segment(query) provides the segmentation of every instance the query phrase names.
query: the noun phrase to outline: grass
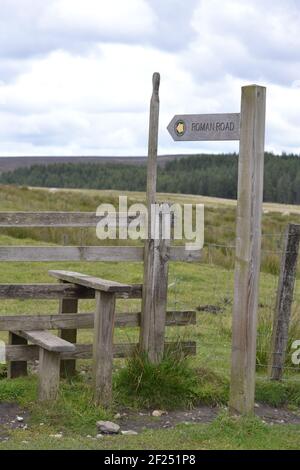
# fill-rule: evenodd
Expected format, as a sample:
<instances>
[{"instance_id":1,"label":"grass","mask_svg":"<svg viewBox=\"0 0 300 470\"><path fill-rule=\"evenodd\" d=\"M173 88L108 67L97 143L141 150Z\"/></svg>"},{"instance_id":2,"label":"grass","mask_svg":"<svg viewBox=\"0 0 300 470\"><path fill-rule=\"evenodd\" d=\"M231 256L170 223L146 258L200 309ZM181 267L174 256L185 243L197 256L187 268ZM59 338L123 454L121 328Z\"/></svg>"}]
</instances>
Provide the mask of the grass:
<instances>
[{"instance_id":1,"label":"grass","mask_svg":"<svg viewBox=\"0 0 300 470\"><path fill-rule=\"evenodd\" d=\"M199 384L196 370L192 367L188 358L184 357L178 347L178 351L166 351L162 360L159 364L154 364L150 362L146 356L136 351L135 354L126 361L126 366L120 370L116 377L115 384L116 395L124 406L132 406L132 402L138 409L149 408L169 409L187 408L192 407L198 399L197 390Z\"/></svg>"},{"instance_id":2,"label":"grass","mask_svg":"<svg viewBox=\"0 0 300 470\"><path fill-rule=\"evenodd\" d=\"M95 434L95 422L100 419L113 419L114 413L125 406L163 408L188 407L200 402L211 405L224 405L228 402L231 341L231 314L233 298L233 275L234 251L231 247L234 241L235 203L191 196L159 195L160 200L206 203L206 247L202 264L170 263L169 278L168 307L172 309L199 309L196 326L170 327L165 331L168 340L193 340L197 342L197 355L187 360L166 356L160 367L153 367L143 358L135 356L128 361L118 360L114 361L114 404L111 410L105 411L94 406L92 401L90 361L78 361L78 369L87 372L70 382L62 381L59 399L55 404L40 405L36 401L36 377L31 374L28 378L11 381L4 378L5 366L0 371L0 401L16 401L31 412L29 431L13 431L8 442L0 444L0 448L91 448L122 449L139 448L143 449L248 448L299 448L300 436L299 426L266 426L259 420L235 420L222 413L215 423L208 425L178 426L174 429L149 431L136 436L105 437L99 442L85 436ZM287 208L291 215L282 215L285 206L269 206L269 212L263 216L263 252L264 258L260 284L256 400L276 406L287 406L300 410L300 381L299 366L286 371L283 383L270 382L266 376L271 330L271 324L276 295L278 266L283 232L288 221L300 222L300 215ZM35 189L4 187L0 193L0 210L94 210L102 202L115 202L119 193L111 191L51 191ZM142 281L142 263L106 263L102 262L38 263L2 262L0 273L0 283L37 282L55 282L48 275L48 269L65 269L79 271L122 282L138 283ZM0 235L1 245L61 243L66 232L57 229L19 229L14 232L8 229ZM57 301L29 300L2 300L1 314L57 313ZM299 322L300 291L299 277L296 283L290 339L300 339ZM115 342L137 341L138 328L118 328L115 333ZM69 243L99 243L91 232L68 232ZM141 303L136 300L117 300L118 312L138 311ZM79 301L79 312L94 311L94 300ZM78 341L84 343L92 341L92 330L80 330ZM143 202L143 193L129 193L129 202ZM63 439L48 438L59 431L63 431ZM204 307L210 305L218 308L215 314ZM7 334L0 331L0 340L7 340ZM291 367L291 354L288 350L287 365Z\"/></svg>"},{"instance_id":3,"label":"grass","mask_svg":"<svg viewBox=\"0 0 300 470\"><path fill-rule=\"evenodd\" d=\"M232 449L239 450L264 450L268 449L279 450L299 450L300 434L300 426L292 425L284 425L284 433L281 425L270 426L255 418L231 418L224 411L213 423L206 425L197 424L193 425L179 425L171 430L149 430L135 436L106 436L101 439L79 435L75 436L67 434L60 439L51 436L51 430L44 426L40 427L38 432L34 430L20 431L14 431L9 441L0 444L0 449L59 449L122 450L149 450L153 449L160 450L217 450L221 449L228 450Z\"/></svg>"}]
</instances>

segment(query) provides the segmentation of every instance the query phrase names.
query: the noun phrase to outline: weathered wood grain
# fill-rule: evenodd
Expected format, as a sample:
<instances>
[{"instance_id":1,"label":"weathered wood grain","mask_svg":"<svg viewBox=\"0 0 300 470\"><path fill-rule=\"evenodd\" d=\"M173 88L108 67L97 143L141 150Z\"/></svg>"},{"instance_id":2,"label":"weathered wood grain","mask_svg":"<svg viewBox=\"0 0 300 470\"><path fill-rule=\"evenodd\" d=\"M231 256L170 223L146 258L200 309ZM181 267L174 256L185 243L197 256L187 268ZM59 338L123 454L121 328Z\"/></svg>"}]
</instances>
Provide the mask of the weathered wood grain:
<instances>
[{"instance_id":1,"label":"weathered wood grain","mask_svg":"<svg viewBox=\"0 0 300 470\"><path fill-rule=\"evenodd\" d=\"M39 348L39 371L38 400L43 401L56 400L58 393L59 388L60 372L60 354L57 352L52 352L47 350L43 348Z\"/></svg>"},{"instance_id":2,"label":"weathered wood grain","mask_svg":"<svg viewBox=\"0 0 300 470\"><path fill-rule=\"evenodd\" d=\"M84 287L70 283L65 285L51 283L29 284L23 283L25 284L0 284L0 299L57 299L61 298L80 299L93 299L95 295L94 289L88 289Z\"/></svg>"},{"instance_id":3,"label":"weathered wood grain","mask_svg":"<svg viewBox=\"0 0 300 470\"><path fill-rule=\"evenodd\" d=\"M76 272L60 270L49 270L48 272L50 276L52 276L62 281L65 281L81 285L85 287L105 292L115 293L120 292L129 294L132 290L138 289L142 289L142 285L133 285L125 284L114 281L108 280L93 276Z\"/></svg>"},{"instance_id":4,"label":"weathered wood grain","mask_svg":"<svg viewBox=\"0 0 300 470\"><path fill-rule=\"evenodd\" d=\"M93 368L94 390L94 400L96 404L105 407L109 406L111 404L112 396L112 379L113 357L113 340L114 328L115 306L116 301L114 293L102 291L96 291L96 305L94 331L93 354Z\"/></svg>"},{"instance_id":5,"label":"weathered wood grain","mask_svg":"<svg viewBox=\"0 0 300 470\"><path fill-rule=\"evenodd\" d=\"M0 246L0 261L38 261L42 262L59 261L85 261L136 262L142 262L144 259L144 248L135 246L41 246ZM184 246L172 246L170 249L170 261L179 261L194 262L201 261L202 255L202 250L186 250Z\"/></svg>"},{"instance_id":6,"label":"weathered wood grain","mask_svg":"<svg viewBox=\"0 0 300 470\"><path fill-rule=\"evenodd\" d=\"M162 239L159 227L160 219L155 209L156 197L157 163L158 131L159 119L159 95L160 75L154 72L152 80L152 94L150 104L147 173L147 187L146 198L148 213L148 223L147 232L148 236L145 241L144 250L144 268L141 325L140 332L140 349L147 354L150 361L156 363L160 361L163 353L164 343L164 335L167 294L168 270L168 261L170 257L170 241ZM157 229L159 237L157 239Z\"/></svg>"},{"instance_id":7,"label":"weathered wood grain","mask_svg":"<svg viewBox=\"0 0 300 470\"><path fill-rule=\"evenodd\" d=\"M22 361L12 361L8 362L8 373L7 371L8 378L12 379L27 375L27 363L28 362L20 360ZM9 334L9 345L27 345L27 341L26 339L19 336L10 331Z\"/></svg>"},{"instance_id":8,"label":"weathered wood grain","mask_svg":"<svg viewBox=\"0 0 300 470\"><path fill-rule=\"evenodd\" d=\"M0 260L3 261L116 261L143 261L143 247L123 246L0 246Z\"/></svg>"},{"instance_id":9,"label":"weathered wood grain","mask_svg":"<svg viewBox=\"0 0 300 470\"><path fill-rule=\"evenodd\" d=\"M75 329L90 329L94 328L94 313L64 313L64 315L57 314L45 315L47 314L37 315L29 315L25 314L13 315L0 315L0 331L33 330L55 330L60 329L65 331ZM196 311L167 311L166 320L166 326L184 326L190 324L196 324ZM131 313L117 313L115 316L115 328L124 327L133 327L140 326L141 312Z\"/></svg>"},{"instance_id":10,"label":"weathered wood grain","mask_svg":"<svg viewBox=\"0 0 300 470\"><path fill-rule=\"evenodd\" d=\"M78 299L73 299L63 298L59 300L59 314L64 315L70 313L77 312L78 308ZM62 360L60 364L60 373L61 377L73 377L76 373L76 361L72 360L66 361ZM59 336L66 341L70 343L76 344L77 340L77 331L76 326L75 328L61 329L59 333Z\"/></svg>"},{"instance_id":11,"label":"weathered wood grain","mask_svg":"<svg viewBox=\"0 0 300 470\"><path fill-rule=\"evenodd\" d=\"M286 351L288 340L291 311L296 276L297 264L300 240L300 224L288 224L285 236L284 246L282 255L278 285L276 303L273 320L273 324L269 373L270 380L281 380L283 374Z\"/></svg>"},{"instance_id":12,"label":"weathered wood grain","mask_svg":"<svg viewBox=\"0 0 300 470\"><path fill-rule=\"evenodd\" d=\"M148 247L148 254L147 265L145 265L143 294L142 315L142 319L140 333L140 342L142 351L146 352L150 360L155 363L159 363L163 357L166 317L167 296L168 284L168 268L170 240L162 238L162 230L163 218L168 215L168 204L162 205L162 211L156 214L156 224L158 224L157 233L158 238L151 238Z\"/></svg>"},{"instance_id":13,"label":"weathered wood grain","mask_svg":"<svg viewBox=\"0 0 300 470\"><path fill-rule=\"evenodd\" d=\"M39 346L33 345L8 345L6 348L6 361L18 361L22 360L27 361L39 360ZM60 357L65 360L74 359L91 359L93 356L93 345L89 344L75 344L75 352L60 353ZM182 351L183 354L188 355L196 355L196 342L192 341L187 341L185 342L165 342L165 350L169 350ZM138 348L138 344L134 343L123 343L113 345L113 354L114 358L121 358L130 356Z\"/></svg>"},{"instance_id":14,"label":"weathered wood grain","mask_svg":"<svg viewBox=\"0 0 300 470\"><path fill-rule=\"evenodd\" d=\"M44 330L28 330L24 331L22 330L14 332L18 335L33 343L34 344L39 346L51 352L71 352L75 350L75 346L72 344Z\"/></svg>"},{"instance_id":15,"label":"weathered wood grain","mask_svg":"<svg viewBox=\"0 0 300 470\"><path fill-rule=\"evenodd\" d=\"M237 227L236 231L236 251L233 312L232 343L231 383L230 394L230 409L234 412L245 414L254 413L255 376L256 366L256 336L261 243L261 223L263 188L264 145L265 123L265 106L266 88L254 85L242 87L240 145L238 179Z\"/></svg>"}]
</instances>

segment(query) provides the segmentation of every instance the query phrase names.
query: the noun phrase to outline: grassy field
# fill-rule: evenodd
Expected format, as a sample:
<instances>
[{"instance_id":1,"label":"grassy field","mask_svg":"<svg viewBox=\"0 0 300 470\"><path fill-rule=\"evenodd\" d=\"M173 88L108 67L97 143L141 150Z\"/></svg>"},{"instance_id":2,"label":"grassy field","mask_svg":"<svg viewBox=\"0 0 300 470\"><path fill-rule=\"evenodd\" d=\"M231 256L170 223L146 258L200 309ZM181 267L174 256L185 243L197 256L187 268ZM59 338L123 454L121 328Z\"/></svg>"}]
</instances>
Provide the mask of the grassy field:
<instances>
[{"instance_id":1,"label":"grassy field","mask_svg":"<svg viewBox=\"0 0 300 470\"><path fill-rule=\"evenodd\" d=\"M228 418L226 410L221 411L219 418L211 424L180 425L170 430L145 431L136 436L105 437L99 441L85 436L95 436L95 421L104 418L113 418L115 412L128 405L128 400L117 391L117 376L126 364L119 359L115 363L115 400L113 408L107 411L95 408L91 403L90 370L90 361L79 361L78 368L85 373L71 383L63 382L59 399L55 405L40 405L36 403L36 378L33 374L29 378L10 381L4 378L0 381L0 401L14 401L29 410L31 415L29 428L25 431L13 430L8 441L0 443L0 449L19 448L36 448L173 449L239 449L300 448L300 425L267 425L257 418L239 419ZM225 406L228 400L231 335L231 314L233 294L233 278L235 215L235 202L195 196L160 195L159 200L172 202L205 203L205 245L203 263L170 263L168 304L171 309L194 309L198 310L196 327L167 328L167 338L193 340L197 342L197 355L190 360L189 367L197 371L199 379L195 392L197 401L204 404ZM260 288L257 367L257 401L266 402L273 406L285 406L300 412L300 368L291 365L289 352L287 358L287 367L283 382L279 384L268 381L266 376L271 330L271 323L276 293L278 269L284 231L288 221L300 223L300 207L267 204L264 208L263 223L263 256ZM101 202L116 203L118 193L113 191L54 190L2 187L0 193L0 210L69 210L94 211ZM1 263L0 283L21 282L55 282L48 275L48 269L68 269L96 275L109 279L133 283L142 281L142 265L138 263L53 263ZM5 245L21 245L63 243L74 244L101 244L91 230L33 229L5 229L0 236L0 244ZM57 313L57 301L18 301L6 300L1 303L1 314L44 313ZM293 307L293 323L291 333L292 339L300 339L300 290L298 277ZM115 331L115 342L136 341L138 333L136 328L124 328ZM116 305L119 312L139 311L141 302L119 300ZM93 311L94 301L80 301L80 312ZM144 201L144 193L127 193L130 203ZM91 331L80 330L79 342L89 342L92 336ZM61 431L64 435L60 439L48 437ZM7 335L0 331L0 339L6 340ZM137 398L135 407L142 406Z\"/></svg>"}]
</instances>

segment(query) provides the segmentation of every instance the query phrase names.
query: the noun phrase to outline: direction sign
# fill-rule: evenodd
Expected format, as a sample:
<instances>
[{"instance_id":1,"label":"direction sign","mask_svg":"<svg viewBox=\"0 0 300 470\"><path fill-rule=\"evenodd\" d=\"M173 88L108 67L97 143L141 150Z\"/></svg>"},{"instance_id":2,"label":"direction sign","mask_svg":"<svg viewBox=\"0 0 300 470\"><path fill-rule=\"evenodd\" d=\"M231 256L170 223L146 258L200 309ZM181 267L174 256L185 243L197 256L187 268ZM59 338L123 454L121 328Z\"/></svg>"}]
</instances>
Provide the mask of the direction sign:
<instances>
[{"instance_id":1,"label":"direction sign","mask_svg":"<svg viewBox=\"0 0 300 470\"><path fill-rule=\"evenodd\" d=\"M175 115L169 124L167 128L170 134L175 141L205 141L228 140L239 140L240 136L240 113L229 113L227 114L210 114L188 115Z\"/></svg>"}]
</instances>

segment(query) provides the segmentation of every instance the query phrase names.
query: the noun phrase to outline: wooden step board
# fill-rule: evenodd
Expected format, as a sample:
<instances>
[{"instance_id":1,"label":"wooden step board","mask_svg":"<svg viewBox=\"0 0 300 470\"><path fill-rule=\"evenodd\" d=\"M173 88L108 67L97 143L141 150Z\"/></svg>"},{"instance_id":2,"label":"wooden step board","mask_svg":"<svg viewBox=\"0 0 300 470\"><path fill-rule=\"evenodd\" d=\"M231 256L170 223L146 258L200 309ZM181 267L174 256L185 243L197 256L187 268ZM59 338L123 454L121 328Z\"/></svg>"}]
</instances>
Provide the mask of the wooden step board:
<instances>
[{"instance_id":1,"label":"wooden step board","mask_svg":"<svg viewBox=\"0 0 300 470\"><path fill-rule=\"evenodd\" d=\"M18 335L24 338L34 344L48 351L53 352L59 353L66 352L74 352L75 348L74 344L70 343L65 340L54 335L45 330L34 330L32 331L20 331L14 332Z\"/></svg>"},{"instance_id":2,"label":"wooden step board","mask_svg":"<svg viewBox=\"0 0 300 470\"><path fill-rule=\"evenodd\" d=\"M69 282L81 285L85 287L90 288L101 291L112 293L118 293L122 292L129 293L134 289L138 288L142 288L141 284L137 285L133 285L125 284L92 276L76 272L59 270L50 270L48 274L62 281Z\"/></svg>"},{"instance_id":3,"label":"wooden step board","mask_svg":"<svg viewBox=\"0 0 300 470\"><path fill-rule=\"evenodd\" d=\"M32 343L39 348L39 379L38 396L40 401L54 400L58 397L60 374L60 369L61 353L73 353L76 349L75 345L66 341L65 340L54 335L45 330L30 330L28 331L16 331L14 333L24 338Z\"/></svg>"}]
</instances>

